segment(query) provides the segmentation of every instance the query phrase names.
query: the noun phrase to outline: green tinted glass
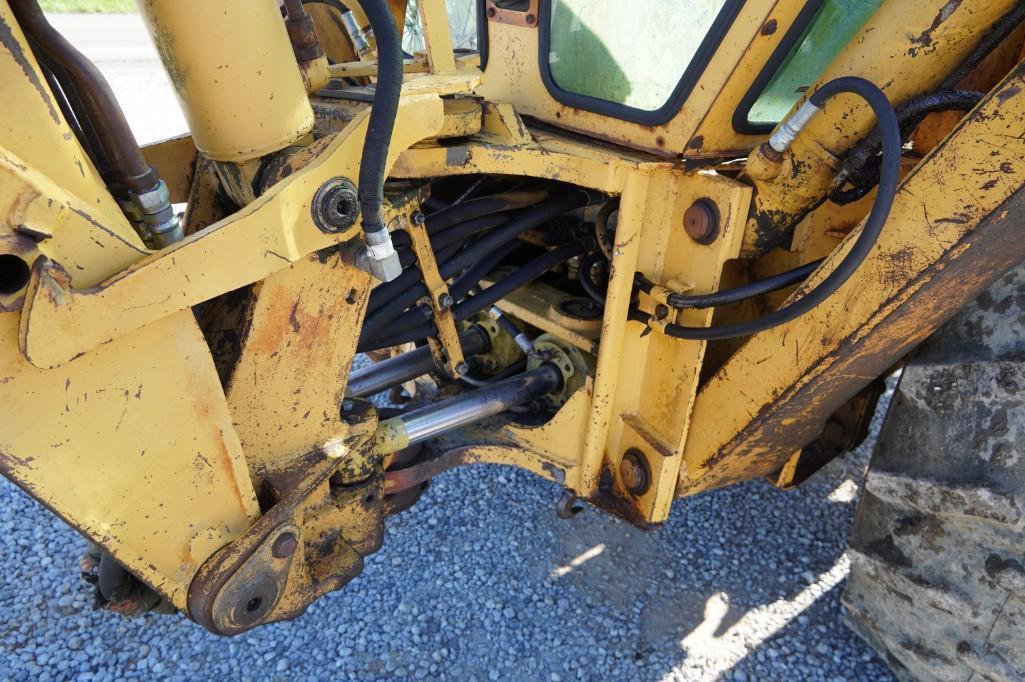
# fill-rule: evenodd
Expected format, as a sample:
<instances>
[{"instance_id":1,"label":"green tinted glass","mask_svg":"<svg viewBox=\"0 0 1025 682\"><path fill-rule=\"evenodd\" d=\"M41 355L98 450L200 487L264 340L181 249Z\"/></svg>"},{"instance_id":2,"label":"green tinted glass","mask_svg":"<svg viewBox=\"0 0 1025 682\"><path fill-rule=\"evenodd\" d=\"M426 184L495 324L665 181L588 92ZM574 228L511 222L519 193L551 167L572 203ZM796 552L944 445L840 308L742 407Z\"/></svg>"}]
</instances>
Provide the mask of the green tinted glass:
<instances>
[{"instance_id":1,"label":"green tinted glass","mask_svg":"<svg viewBox=\"0 0 1025 682\"><path fill-rule=\"evenodd\" d=\"M877 9L883 4L884 0L825 0L805 31L748 113L748 122L753 125L774 125L782 120L807 89L813 84Z\"/></svg>"},{"instance_id":2,"label":"green tinted glass","mask_svg":"<svg viewBox=\"0 0 1025 682\"><path fill-rule=\"evenodd\" d=\"M688 0L673 2L662 0L551 0L549 61L552 78L560 89L647 111L655 111L667 103L723 6L727 0Z\"/></svg>"}]
</instances>

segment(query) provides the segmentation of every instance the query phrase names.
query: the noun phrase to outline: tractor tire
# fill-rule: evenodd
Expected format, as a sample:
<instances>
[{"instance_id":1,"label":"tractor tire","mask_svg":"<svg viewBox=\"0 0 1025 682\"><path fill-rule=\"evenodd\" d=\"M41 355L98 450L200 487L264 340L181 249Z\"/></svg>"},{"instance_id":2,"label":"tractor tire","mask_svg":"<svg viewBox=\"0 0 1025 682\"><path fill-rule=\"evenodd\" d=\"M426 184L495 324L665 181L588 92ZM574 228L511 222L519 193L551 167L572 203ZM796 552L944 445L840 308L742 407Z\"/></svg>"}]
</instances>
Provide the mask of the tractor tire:
<instances>
[{"instance_id":1,"label":"tractor tire","mask_svg":"<svg viewBox=\"0 0 1025 682\"><path fill-rule=\"evenodd\" d=\"M843 599L847 623L886 659L897 678L904 680L1025 680L1025 374L1025 267L1017 266L937 332L911 358L903 371L872 459L854 522L849 552L851 571Z\"/></svg>"}]
</instances>

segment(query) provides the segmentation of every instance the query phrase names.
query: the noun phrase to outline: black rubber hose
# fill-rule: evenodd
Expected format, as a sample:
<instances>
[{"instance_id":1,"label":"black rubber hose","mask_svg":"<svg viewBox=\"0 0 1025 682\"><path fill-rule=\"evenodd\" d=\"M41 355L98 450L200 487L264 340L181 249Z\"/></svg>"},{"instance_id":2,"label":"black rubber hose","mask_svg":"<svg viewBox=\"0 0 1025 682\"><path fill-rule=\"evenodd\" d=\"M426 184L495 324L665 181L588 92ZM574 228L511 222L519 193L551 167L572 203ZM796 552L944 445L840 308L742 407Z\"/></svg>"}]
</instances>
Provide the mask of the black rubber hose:
<instances>
[{"instance_id":1,"label":"black rubber hose","mask_svg":"<svg viewBox=\"0 0 1025 682\"><path fill-rule=\"evenodd\" d=\"M500 247L519 237L523 233L567 212L586 205L589 199L584 190L574 190L559 195L531 210L521 214L501 227L497 228L450 259L443 261L439 267L440 274L446 280L455 276L466 267L477 262ZM418 299L427 294L426 287L421 283L417 283L392 296L365 322L360 343L375 336L378 331L398 316Z\"/></svg>"},{"instance_id":2,"label":"black rubber hose","mask_svg":"<svg viewBox=\"0 0 1025 682\"><path fill-rule=\"evenodd\" d=\"M804 315L825 300L844 284L858 268L876 243L890 213L900 180L901 140L899 124L893 108L883 92L869 81L856 77L844 77L829 82L816 91L808 100L820 109L827 100L840 93L851 93L862 97L870 105L879 121L883 143L882 170L879 189L868 217L859 235L843 260L816 286L792 303L762 317L744 322L709 328L688 327L672 324L666 326L665 333L675 338L694 340L715 340L748 336L780 325ZM635 311L630 318L647 322L649 315Z\"/></svg>"},{"instance_id":3,"label":"black rubber hose","mask_svg":"<svg viewBox=\"0 0 1025 682\"><path fill-rule=\"evenodd\" d=\"M339 0L302 0L303 4L323 4L335 8L339 13L344 14L350 10Z\"/></svg>"},{"instance_id":4,"label":"black rubber hose","mask_svg":"<svg viewBox=\"0 0 1025 682\"><path fill-rule=\"evenodd\" d=\"M464 298L493 270L506 258L523 244L520 240L514 240L496 249L460 275L448 289L456 302L460 302Z\"/></svg>"},{"instance_id":5,"label":"black rubber hose","mask_svg":"<svg viewBox=\"0 0 1025 682\"><path fill-rule=\"evenodd\" d=\"M453 317L457 322L462 321L489 307L512 292L530 283L555 266L579 255L594 247L594 243L578 240L548 252L518 269L481 293L465 300L456 305L453 310ZM412 329L377 340L367 350L376 350L423 339L435 333L435 328L432 322L425 322Z\"/></svg>"},{"instance_id":6,"label":"black rubber hose","mask_svg":"<svg viewBox=\"0 0 1025 682\"><path fill-rule=\"evenodd\" d=\"M443 208L427 217L427 228L430 235L435 235L461 223L468 221L501 213L530 207L538 203L538 199L544 198L540 193L535 197L526 192L509 192L511 193L487 196L469 200Z\"/></svg>"},{"instance_id":7,"label":"black rubber hose","mask_svg":"<svg viewBox=\"0 0 1025 682\"><path fill-rule=\"evenodd\" d=\"M401 276L387 283L382 283L375 288L368 303L367 314L368 322L374 312L410 287L421 281L421 274L418 267L413 267L416 263L416 256L410 249L410 238L404 231L398 231L393 234L393 242L399 254L400 261L405 269ZM483 216L452 227L433 237L431 241L437 262L443 262L453 256L464 241L478 233L501 225L508 220L508 216L498 214L491 216Z\"/></svg>"},{"instance_id":8,"label":"black rubber hose","mask_svg":"<svg viewBox=\"0 0 1025 682\"><path fill-rule=\"evenodd\" d=\"M449 288L449 293L455 301L461 301L473 289L478 286L481 280L509 255L523 244L517 240L513 241L496 250L460 275ZM388 326L388 336L395 336L415 328L424 321L421 311L416 309L406 311L394 319Z\"/></svg>"},{"instance_id":9,"label":"black rubber hose","mask_svg":"<svg viewBox=\"0 0 1025 682\"><path fill-rule=\"evenodd\" d=\"M1019 2L1004 14L983 37L979 44L957 68L947 76L941 85L941 89L953 89L1002 42L1025 20L1025 2Z\"/></svg>"},{"instance_id":10,"label":"black rubber hose","mask_svg":"<svg viewBox=\"0 0 1025 682\"><path fill-rule=\"evenodd\" d=\"M830 200L839 205L845 205L863 198L879 183L879 165L868 165L878 154L881 144L878 125L870 134L851 150L844 162L841 172L847 176L852 188L845 190L837 190L830 193ZM975 107L984 96L981 92L959 90L939 91L911 99L898 107L896 113L901 129L902 141L907 140L918 125L931 113L942 111L968 111Z\"/></svg>"},{"instance_id":11,"label":"black rubber hose","mask_svg":"<svg viewBox=\"0 0 1025 682\"><path fill-rule=\"evenodd\" d=\"M581 263L579 273L579 281L586 294L593 300L601 306L604 307L607 295L596 287L590 275L592 269L597 263L605 260L604 254L600 251L587 255Z\"/></svg>"},{"instance_id":12,"label":"black rubber hose","mask_svg":"<svg viewBox=\"0 0 1025 682\"><path fill-rule=\"evenodd\" d=\"M773 276L744 285L710 294L687 295L683 294L672 294L667 297L669 305L677 309L705 309L727 305L776 291L801 282L811 275L824 260L820 259ZM653 284L642 275L638 275L638 285L645 293L649 293Z\"/></svg>"},{"instance_id":13,"label":"black rubber hose","mask_svg":"<svg viewBox=\"0 0 1025 682\"><path fill-rule=\"evenodd\" d=\"M377 46L377 79L367 132L363 147L359 173L358 188L364 234L381 233L385 228L382 211L389 145L392 137L400 96L403 79L403 56L400 36L390 9L386 0L361 0L360 4L375 35Z\"/></svg>"}]
</instances>

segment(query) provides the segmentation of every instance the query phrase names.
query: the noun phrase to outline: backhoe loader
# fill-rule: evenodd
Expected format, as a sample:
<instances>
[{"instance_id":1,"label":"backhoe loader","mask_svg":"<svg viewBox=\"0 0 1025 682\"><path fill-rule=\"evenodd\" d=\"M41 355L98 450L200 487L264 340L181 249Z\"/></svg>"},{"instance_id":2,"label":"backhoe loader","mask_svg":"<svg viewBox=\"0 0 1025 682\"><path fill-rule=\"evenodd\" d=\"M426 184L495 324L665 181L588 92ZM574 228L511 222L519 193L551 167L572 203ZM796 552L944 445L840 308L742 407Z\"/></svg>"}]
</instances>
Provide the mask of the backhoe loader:
<instances>
[{"instance_id":1,"label":"backhoe loader","mask_svg":"<svg viewBox=\"0 0 1025 682\"><path fill-rule=\"evenodd\" d=\"M88 538L82 569L99 603L119 613L181 612L214 634L231 635L300 615L313 601L353 580L385 540L389 517L430 501L429 482L451 468L483 462L521 467L562 487L559 500L528 500L568 519L588 505L647 529L665 523L673 500L759 477L790 489L864 440L886 376L902 372L855 517L844 603L848 620L903 679L1022 679L1025 675L1025 403L1025 268L1025 1L989 0L138 0L139 9L188 122L188 134L140 147L100 70L51 26L36 0L0 1L0 472Z\"/></svg>"}]
</instances>

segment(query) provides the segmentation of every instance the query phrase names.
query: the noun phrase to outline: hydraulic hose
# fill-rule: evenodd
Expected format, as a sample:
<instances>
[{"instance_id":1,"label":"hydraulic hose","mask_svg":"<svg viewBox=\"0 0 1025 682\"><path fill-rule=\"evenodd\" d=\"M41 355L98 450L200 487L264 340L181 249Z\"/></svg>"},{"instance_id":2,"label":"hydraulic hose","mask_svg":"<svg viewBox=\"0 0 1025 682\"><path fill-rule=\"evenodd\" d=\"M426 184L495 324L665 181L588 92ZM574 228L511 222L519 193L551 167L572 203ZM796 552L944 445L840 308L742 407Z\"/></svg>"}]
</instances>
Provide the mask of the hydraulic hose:
<instances>
[{"instance_id":1,"label":"hydraulic hose","mask_svg":"<svg viewBox=\"0 0 1025 682\"><path fill-rule=\"evenodd\" d=\"M371 263L378 264L379 271L374 273L388 282L402 273L383 218L384 186L386 176L388 152L397 113L403 79L403 55L400 37L392 14L386 0L362 0L360 4L375 35L377 46L377 78L366 137L363 146L358 182L358 193L364 231Z\"/></svg>"},{"instance_id":2,"label":"hydraulic hose","mask_svg":"<svg viewBox=\"0 0 1025 682\"><path fill-rule=\"evenodd\" d=\"M454 256L462 242L478 233L504 224L509 217L500 214L475 218L454 226L431 238L431 244L439 262L443 262ZM378 285L372 292L368 305L368 322L378 309L421 281L421 274L418 267L412 267L416 262L416 256L408 248L400 253L400 259L406 268L400 276L392 281ZM398 238L404 232L397 232L393 237L397 247L408 246L408 236Z\"/></svg>"},{"instance_id":3,"label":"hydraulic hose","mask_svg":"<svg viewBox=\"0 0 1025 682\"><path fill-rule=\"evenodd\" d=\"M427 217L427 227L430 234L435 235L461 223L471 220L506 212L531 207L546 199L549 193L545 191L512 191L468 200L441 209Z\"/></svg>"},{"instance_id":4,"label":"hydraulic hose","mask_svg":"<svg viewBox=\"0 0 1025 682\"><path fill-rule=\"evenodd\" d=\"M594 247L593 241L589 242L578 240L548 252L516 270L480 294L464 300L452 308L455 321L462 321L489 307L512 292L530 283L555 266L581 254ZM432 322L425 322L411 329L380 339L372 341L370 350L389 347L423 339L435 333L435 328Z\"/></svg>"},{"instance_id":5,"label":"hydraulic hose","mask_svg":"<svg viewBox=\"0 0 1025 682\"><path fill-rule=\"evenodd\" d=\"M743 322L710 328L689 327L672 324L665 325L665 334L675 338L706 341L748 336L780 325L804 315L826 299L844 284L858 268L876 243L890 213L900 179L901 137L898 119L885 94L871 82L858 77L842 77L825 84L809 97L808 104L820 110L828 99L842 93L851 93L861 97L871 106L879 122L882 141L882 167L879 188L871 210L860 233L844 258L820 283L788 305L759 318ZM648 323L650 316L634 310L629 319Z\"/></svg>"},{"instance_id":6,"label":"hydraulic hose","mask_svg":"<svg viewBox=\"0 0 1025 682\"><path fill-rule=\"evenodd\" d=\"M513 240L490 254L457 278L449 288L449 293L455 301L461 301L472 289L476 288L480 281L503 260L522 244L517 240ZM400 335L423 324L423 316L420 310L414 309L406 311L394 319L388 327L388 333L389 337Z\"/></svg>"},{"instance_id":7,"label":"hydraulic hose","mask_svg":"<svg viewBox=\"0 0 1025 682\"><path fill-rule=\"evenodd\" d=\"M579 271L579 280L582 287L589 297L604 308L606 298L606 294L600 291L595 285L591 278L590 272L597 263L604 261L605 257L602 251L598 251L589 255L582 261Z\"/></svg>"},{"instance_id":8,"label":"hydraulic hose","mask_svg":"<svg viewBox=\"0 0 1025 682\"><path fill-rule=\"evenodd\" d=\"M687 295L683 294L671 294L666 298L670 306L677 309L705 309L727 305L782 289L803 281L814 272L824 260L820 259L804 265L752 283L710 294ZM637 275L637 282L642 291L649 294L654 284L641 275Z\"/></svg>"},{"instance_id":9,"label":"hydraulic hose","mask_svg":"<svg viewBox=\"0 0 1025 682\"><path fill-rule=\"evenodd\" d=\"M439 268L440 275L445 279L453 278L466 267L479 261L499 248L517 238L523 233L567 212L586 205L590 199L584 190L573 190L559 195L535 208L522 214L478 240L469 247L441 264ZM420 282L394 295L367 319L361 337L361 346L367 339L371 339L382 328L397 317L418 299L427 294L426 287Z\"/></svg>"},{"instance_id":10,"label":"hydraulic hose","mask_svg":"<svg viewBox=\"0 0 1025 682\"><path fill-rule=\"evenodd\" d=\"M832 202L840 205L850 204L864 197L879 183L879 166L869 166L870 161L878 154L881 144L879 127L878 126L849 153L834 184L838 186L841 182L848 181L854 186L848 190L835 189L831 191L829 197ZM944 90L914 98L900 105L896 111L901 130L902 141L909 139L911 134L930 113L942 111L968 111L975 107L984 96L981 92L957 90Z\"/></svg>"},{"instance_id":11,"label":"hydraulic hose","mask_svg":"<svg viewBox=\"0 0 1025 682\"><path fill-rule=\"evenodd\" d=\"M112 165L119 182L140 194L151 190L158 184L158 178L145 160L123 112L111 88L99 69L50 24L36 0L16 0L10 3L20 26L32 39L33 43L45 56L45 60L61 68L60 76L66 76L80 101L89 124L94 127L104 158Z\"/></svg>"}]
</instances>

